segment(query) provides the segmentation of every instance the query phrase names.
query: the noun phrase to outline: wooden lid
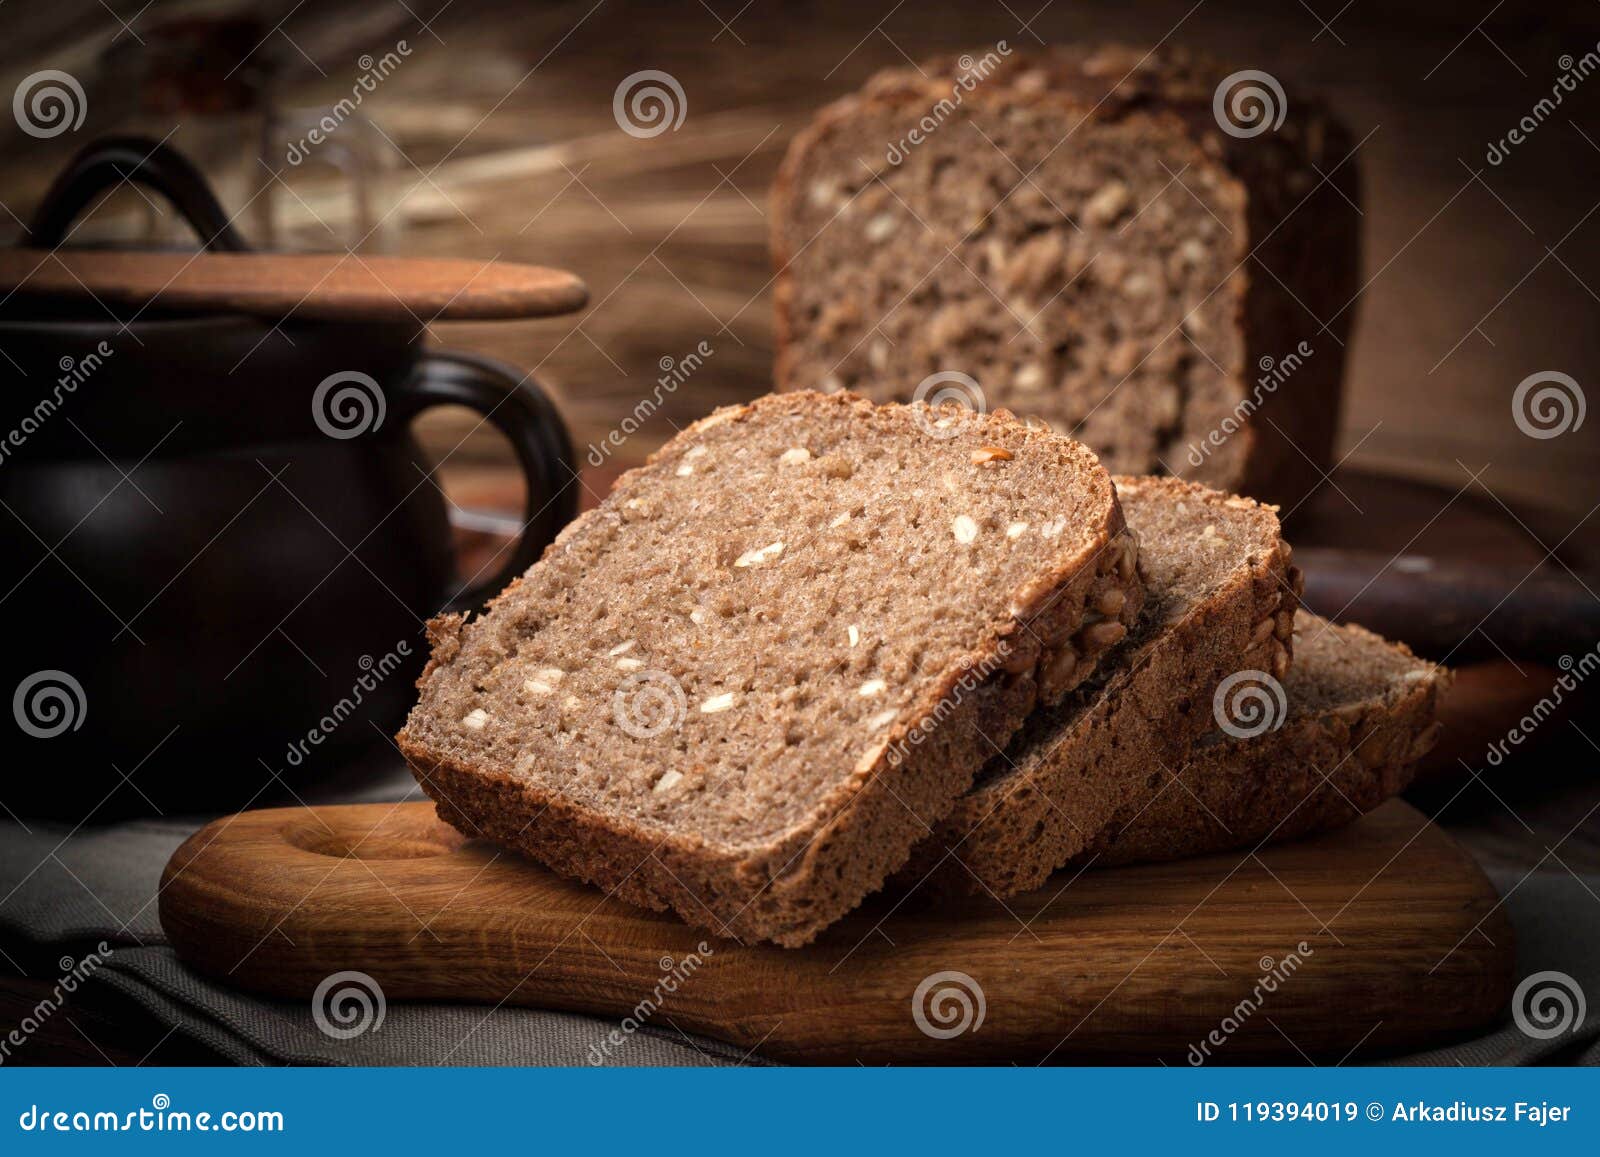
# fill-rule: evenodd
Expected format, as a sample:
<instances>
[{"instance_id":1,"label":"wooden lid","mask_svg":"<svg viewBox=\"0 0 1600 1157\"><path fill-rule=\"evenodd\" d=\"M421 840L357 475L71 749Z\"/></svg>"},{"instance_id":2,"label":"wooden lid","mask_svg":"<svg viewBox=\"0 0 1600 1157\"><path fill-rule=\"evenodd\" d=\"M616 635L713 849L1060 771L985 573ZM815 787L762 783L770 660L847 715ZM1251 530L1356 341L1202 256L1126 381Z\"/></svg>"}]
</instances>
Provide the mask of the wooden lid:
<instances>
[{"instance_id":1,"label":"wooden lid","mask_svg":"<svg viewBox=\"0 0 1600 1157\"><path fill-rule=\"evenodd\" d=\"M437 320L486 320L556 316L581 309L589 299L586 285L573 273L537 266L497 261L381 257L350 254L276 254L62 249L0 249L0 300L98 303L122 313L146 310L246 314L271 318L428 323Z\"/></svg>"}]
</instances>

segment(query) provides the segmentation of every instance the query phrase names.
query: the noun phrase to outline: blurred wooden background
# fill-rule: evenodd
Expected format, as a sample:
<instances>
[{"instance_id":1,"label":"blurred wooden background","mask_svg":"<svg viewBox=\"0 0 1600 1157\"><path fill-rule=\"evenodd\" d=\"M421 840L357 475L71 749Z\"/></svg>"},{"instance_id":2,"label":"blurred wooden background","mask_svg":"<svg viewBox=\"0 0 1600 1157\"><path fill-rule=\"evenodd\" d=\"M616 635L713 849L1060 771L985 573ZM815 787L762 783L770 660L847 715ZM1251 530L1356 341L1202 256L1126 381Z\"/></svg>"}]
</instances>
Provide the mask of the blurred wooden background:
<instances>
[{"instance_id":1,"label":"blurred wooden background","mask_svg":"<svg viewBox=\"0 0 1600 1157\"><path fill-rule=\"evenodd\" d=\"M856 87L875 70L943 50L1081 39L1190 43L1325 95L1364 142L1366 291L1350 307L1358 316L1343 425L1349 464L1462 487L1473 471L1501 499L1555 508L1561 533L1577 525L1596 499L1600 416L1562 437L1542 442L1521 434L1511 419L1511 391L1531 372L1559 369L1594 395L1600 370L1600 76L1586 80L1499 166L1485 153L1551 92L1569 57L1596 51L1600 25L1593 1L1405 5L1335 0L1272 3L991 0L951 6L715 0L654 4L609 0L525 5L504 0L282 0L266 3L9 0L0 13L0 82L5 93L45 67L69 71L86 89L87 117L81 129L44 141L1 127L0 225L15 234L53 170L91 135L132 125L205 154L228 124L188 112L148 112L110 64L147 51L195 15L252 14L258 25L238 54L248 68L273 71L272 100L283 109L323 108L352 93L367 53L380 58L404 40L409 52L362 103L391 157L380 246L399 253L518 259L572 267L589 281L594 301L582 315L545 322L435 326L438 341L489 352L531 369L559 392L581 447L599 439L654 388L660 364L707 342L715 353L625 447L636 458L709 407L766 390L772 353L765 191L787 141L821 103ZM349 202L307 165L270 184L288 245L334 249L351 238ZM681 127L648 140L623 133L613 115L612 96L622 78L645 68L671 73L686 95ZM430 417L426 441L440 453L455 448L477 421L465 414ZM450 456L457 468L506 460L492 433L477 431ZM126 192L99 210L106 230L147 208ZM223 192L237 202L250 180Z\"/></svg>"}]
</instances>

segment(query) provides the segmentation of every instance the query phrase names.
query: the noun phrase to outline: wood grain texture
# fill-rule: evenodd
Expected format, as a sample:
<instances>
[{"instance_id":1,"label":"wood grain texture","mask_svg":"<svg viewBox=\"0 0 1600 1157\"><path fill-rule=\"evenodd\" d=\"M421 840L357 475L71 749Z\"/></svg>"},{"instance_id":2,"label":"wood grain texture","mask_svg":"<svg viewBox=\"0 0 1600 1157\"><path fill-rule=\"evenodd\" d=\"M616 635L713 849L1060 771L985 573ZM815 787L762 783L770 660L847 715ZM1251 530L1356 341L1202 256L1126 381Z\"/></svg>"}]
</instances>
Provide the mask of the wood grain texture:
<instances>
[{"instance_id":1,"label":"wood grain texture","mask_svg":"<svg viewBox=\"0 0 1600 1157\"><path fill-rule=\"evenodd\" d=\"M639 910L455 832L422 803L256 811L213 822L180 848L164 872L161 921L181 957L199 971L251 991L303 1001L336 970L359 969L376 978L388 999L454 1000L578 1010L621 1019L653 993L667 969L701 955L687 979L662 1000L657 1019L790 1062L939 1063L1142 1060L1186 1064L1188 1049L1233 1016L1238 1026L1213 1055L1222 1061L1340 1057L1427 1046L1495 1019L1510 993L1513 958L1510 930L1490 883L1449 837L1404 803L1392 802L1359 823L1325 838L1263 850L1258 857L1227 856L1055 878L1041 890L1001 905L986 898L936 903L919 895L875 898L808 948L791 951L711 939L666 915ZM913 995L927 976L965 972L984 993L982 1026L944 1040L923 1033L913 1016ZM1263 973L1299 950L1301 964L1253 1013L1238 1014Z\"/></svg>"},{"instance_id":2,"label":"wood grain texture","mask_svg":"<svg viewBox=\"0 0 1600 1157\"><path fill-rule=\"evenodd\" d=\"M56 302L80 300L91 310L96 302L113 309L179 311L236 312L278 320L287 318L428 323L435 320L483 320L544 317L574 312L588 301L583 281L566 271L510 262L323 254L260 254L18 249L0 251L0 296Z\"/></svg>"}]
</instances>

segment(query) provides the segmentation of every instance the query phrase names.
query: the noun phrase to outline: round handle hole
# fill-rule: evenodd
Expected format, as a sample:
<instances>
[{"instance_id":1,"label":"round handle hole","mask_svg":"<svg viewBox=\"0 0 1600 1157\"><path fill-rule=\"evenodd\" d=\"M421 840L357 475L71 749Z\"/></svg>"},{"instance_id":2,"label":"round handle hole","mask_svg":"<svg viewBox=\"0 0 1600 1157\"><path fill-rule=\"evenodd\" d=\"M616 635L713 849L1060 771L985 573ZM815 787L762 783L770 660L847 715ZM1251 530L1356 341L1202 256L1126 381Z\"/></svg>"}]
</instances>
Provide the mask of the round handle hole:
<instances>
[{"instance_id":1,"label":"round handle hole","mask_svg":"<svg viewBox=\"0 0 1600 1157\"><path fill-rule=\"evenodd\" d=\"M388 861L429 858L453 854L466 840L465 836L437 820L430 827L384 828L364 831L358 828L347 830L329 830L312 817L291 824L283 833L287 843L313 854L370 861Z\"/></svg>"}]
</instances>

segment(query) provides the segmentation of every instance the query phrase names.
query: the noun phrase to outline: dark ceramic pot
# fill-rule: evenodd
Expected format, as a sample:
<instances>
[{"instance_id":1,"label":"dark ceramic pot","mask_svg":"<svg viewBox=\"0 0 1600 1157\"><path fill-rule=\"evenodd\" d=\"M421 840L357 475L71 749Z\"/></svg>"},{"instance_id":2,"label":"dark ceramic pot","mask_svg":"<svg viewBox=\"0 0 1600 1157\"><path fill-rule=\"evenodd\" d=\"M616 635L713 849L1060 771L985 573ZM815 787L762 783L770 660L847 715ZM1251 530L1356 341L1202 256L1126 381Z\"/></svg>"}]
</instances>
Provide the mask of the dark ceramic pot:
<instances>
[{"instance_id":1,"label":"dark ceramic pot","mask_svg":"<svg viewBox=\"0 0 1600 1157\"><path fill-rule=\"evenodd\" d=\"M0 690L11 703L0 801L14 811L82 817L240 806L323 776L387 738L404 718L426 650L423 622L436 612L475 606L528 566L575 512L571 442L557 410L529 377L488 360L422 349L412 326L384 323L272 322L246 316L119 316L101 307L31 312L10 302L0 309L0 605L7 645L0 649ZM408 429L418 412L441 403L471 406L508 437L527 476L529 518L504 570L465 585L458 582L443 494ZM86 200L130 172L178 204L204 240L221 249L240 246L202 180L181 158L130 141L90 149L54 187L32 230L34 246L52 248Z\"/></svg>"}]
</instances>

